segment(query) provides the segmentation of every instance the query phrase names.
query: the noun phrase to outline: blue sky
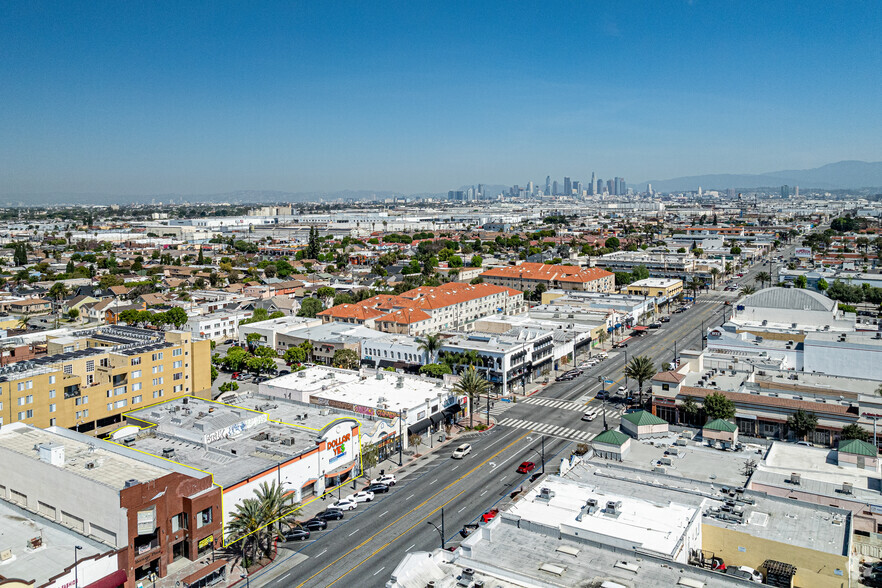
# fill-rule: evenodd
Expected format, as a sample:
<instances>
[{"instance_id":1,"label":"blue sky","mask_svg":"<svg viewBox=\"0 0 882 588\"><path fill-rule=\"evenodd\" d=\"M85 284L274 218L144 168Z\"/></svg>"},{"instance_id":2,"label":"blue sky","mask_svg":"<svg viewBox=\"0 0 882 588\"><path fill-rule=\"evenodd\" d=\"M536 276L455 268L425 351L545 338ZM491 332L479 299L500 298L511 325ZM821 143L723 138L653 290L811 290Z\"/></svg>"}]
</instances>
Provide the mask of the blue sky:
<instances>
[{"instance_id":1,"label":"blue sky","mask_svg":"<svg viewBox=\"0 0 882 588\"><path fill-rule=\"evenodd\" d=\"M632 181L707 173L751 173L816 166L845 159L882 160L882 50L882 6L877 2L572 2L527 4L476 2L50 2L9 0L0 11L0 193L91 192L128 194L207 193L241 190L331 191L353 189L439 192L465 184L544 182L545 176L578 178L623 176Z\"/></svg>"}]
</instances>

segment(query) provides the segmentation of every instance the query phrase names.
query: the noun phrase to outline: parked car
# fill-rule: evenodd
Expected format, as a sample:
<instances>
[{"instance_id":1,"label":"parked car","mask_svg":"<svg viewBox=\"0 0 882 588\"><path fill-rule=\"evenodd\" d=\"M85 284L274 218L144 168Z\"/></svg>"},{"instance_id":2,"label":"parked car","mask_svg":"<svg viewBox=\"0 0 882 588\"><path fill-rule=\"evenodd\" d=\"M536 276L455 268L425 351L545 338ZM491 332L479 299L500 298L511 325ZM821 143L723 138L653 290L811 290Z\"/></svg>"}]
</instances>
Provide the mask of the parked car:
<instances>
[{"instance_id":1,"label":"parked car","mask_svg":"<svg viewBox=\"0 0 882 588\"><path fill-rule=\"evenodd\" d=\"M521 463L517 469L517 473L524 474L531 472L536 466L535 462L526 461Z\"/></svg>"},{"instance_id":2,"label":"parked car","mask_svg":"<svg viewBox=\"0 0 882 588\"><path fill-rule=\"evenodd\" d=\"M649 329L658 329L662 327L662 323L660 322L655 322L648 325Z\"/></svg>"},{"instance_id":3,"label":"parked car","mask_svg":"<svg viewBox=\"0 0 882 588\"><path fill-rule=\"evenodd\" d=\"M748 566L731 566L726 569L726 573L731 575L757 583L763 584L763 577L762 573Z\"/></svg>"},{"instance_id":4,"label":"parked car","mask_svg":"<svg viewBox=\"0 0 882 588\"><path fill-rule=\"evenodd\" d=\"M358 503L354 499L347 497L335 502L332 506L333 508L338 509L342 511L353 510L356 508Z\"/></svg>"},{"instance_id":5,"label":"parked car","mask_svg":"<svg viewBox=\"0 0 882 588\"><path fill-rule=\"evenodd\" d=\"M666 316L660 318L660 322L663 323L667 323L671 321L670 317Z\"/></svg>"},{"instance_id":6,"label":"parked car","mask_svg":"<svg viewBox=\"0 0 882 588\"><path fill-rule=\"evenodd\" d=\"M628 343L627 343L620 342L613 345L613 348L617 349L626 348L628 347Z\"/></svg>"},{"instance_id":7,"label":"parked car","mask_svg":"<svg viewBox=\"0 0 882 588\"><path fill-rule=\"evenodd\" d=\"M328 524L326 520L322 519L315 517L317 518L310 519L302 523L300 525L310 531L323 530L327 528Z\"/></svg>"},{"instance_id":8,"label":"parked car","mask_svg":"<svg viewBox=\"0 0 882 588\"><path fill-rule=\"evenodd\" d=\"M486 523L490 521L498 515L498 509L491 509L482 515L481 518L482 522Z\"/></svg>"},{"instance_id":9,"label":"parked car","mask_svg":"<svg viewBox=\"0 0 882 588\"><path fill-rule=\"evenodd\" d=\"M310 538L310 531L302 528L297 528L286 531L282 533L282 537L286 542L295 541L300 541L305 540Z\"/></svg>"},{"instance_id":10,"label":"parked car","mask_svg":"<svg viewBox=\"0 0 882 588\"><path fill-rule=\"evenodd\" d=\"M377 493L385 493L389 492L390 488L388 485L380 483L373 483L368 486L365 489L366 492Z\"/></svg>"},{"instance_id":11,"label":"parked car","mask_svg":"<svg viewBox=\"0 0 882 588\"><path fill-rule=\"evenodd\" d=\"M391 474L384 474L372 480L371 479L371 484L384 484L388 486L394 486L396 483L396 479L395 475Z\"/></svg>"},{"instance_id":12,"label":"parked car","mask_svg":"<svg viewBox=\"0 0 882 588\"><path fill-rule=\"evenodd\" d=\"M556 382L570 381L574 379L574 376L565 374L557 377L555 379Z\"/></svg>"},{"instance_id":13,"label":"parked car","mask_svg":"<svg viewBox=\"0 0 882 588\"><path fill-rule=\"evenodd\" d=\"M471 451L471 445L466 443L461 445L454 450L452 454L452 458L457 459L462 459L466 455L468 455Z\"/></svg>"},{"instance_id":14,"label":"parked car","mask_svg":"<svg viewBox=\"0 0 882 588\"><path fill-rule=\"evenodd\" d=\"M344 514L342 510L337 508L329 508L324 511L318 513L315 517L316 518L324 520L339 520L344 518Z\"/></svg>"},{"instance_id":15,"label":"parked car","mask_svg":"<svg viewBox=\"0 0 882 588\"><path fill-rule=\"evenodd\" d=\"M360 491L346 497L353 500L356 502L371 502L374 498L374 493L367 491Z\"/></svg>"}]
</instances>

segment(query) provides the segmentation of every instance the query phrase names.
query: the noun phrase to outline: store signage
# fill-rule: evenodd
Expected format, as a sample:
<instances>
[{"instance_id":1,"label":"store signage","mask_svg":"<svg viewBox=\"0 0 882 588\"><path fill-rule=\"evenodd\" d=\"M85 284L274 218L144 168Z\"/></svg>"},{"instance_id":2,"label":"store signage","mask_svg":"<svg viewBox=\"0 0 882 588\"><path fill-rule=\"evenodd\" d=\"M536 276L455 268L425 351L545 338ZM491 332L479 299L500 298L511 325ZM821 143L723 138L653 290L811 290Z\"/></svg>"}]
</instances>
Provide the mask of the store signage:
<instances>
[{"instance_id":1,"label":"store signage","mask_svg":"<svg viewBox=\"0 0 882 588\"><path fill-rule=\"evenodd\" d=\"M213 535L209 535L198 542L198 549L201 549L205 547L210 544L212 544L214 539Z\"/></svg>"},{"instance_id":2,"label":"store signage","mask_svg":"<svg viewBox=\"0 0 882 588\"><path fill-rule=\"evenodd\" d=\"M795 248L794 253L795 257L802 258L812 258L812 252L811 248L803 247Z\"/></svg>"},{"instance_id":3,"label":"store signage","mask_svg":"<svg viewBox=\"0 0 882 588\"><path fill-rule=\"evenodd\" d=\"M332 463L345 456L346 450L346 445L350 440L351 434L347 433L336 439L327 441L326 446L335 454L329 459L329 463Z\"/></svg>"}]
</instances>

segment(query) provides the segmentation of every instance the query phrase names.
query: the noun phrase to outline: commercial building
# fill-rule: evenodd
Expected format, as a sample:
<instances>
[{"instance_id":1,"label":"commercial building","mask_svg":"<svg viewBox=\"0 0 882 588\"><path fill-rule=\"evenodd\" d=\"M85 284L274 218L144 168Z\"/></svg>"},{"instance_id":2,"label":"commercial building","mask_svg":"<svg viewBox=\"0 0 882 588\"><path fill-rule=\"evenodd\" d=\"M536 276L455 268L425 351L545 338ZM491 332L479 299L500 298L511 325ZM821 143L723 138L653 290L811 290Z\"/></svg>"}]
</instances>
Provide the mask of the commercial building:
<instances>
[{"instance_id":1,"label":"commercial building","mask_svg":"<svg viewBox=\"0 0 882 588\"><path fill-rule=\"evenodd\" d=\"M41 427L58 426L98 435L110 432L122 421L122 413L140 404L187 395L209 395L211 386L210 371L210 344L208 340L198 340L186 331L157 331L120 326L114 326L74 331L68 336L52 338L47 341L47 355L0 368L0 424L22 422Z\"/></svg>"},{"instance_id":2,"label":"commercial building","mask_svg":"<svg viewBox=\"0 0 882 588\"><path fill-rule=\"evenodd\" d=\"M190 317L184 327L195 337L210 339L217 341L228 339L238 339L238 332L239 324L252 316L253 311L219 311Z\"/></svg>"},{"instance_id":3,"label":"commercial building","mask_svg":"<svg viewBox=\"0 0 882 588\"><path fill-rule=\"evenodd\" d=\"M626 286L625 291L627 294L662 298L668 300L674 298L683 291L683 281L678 279L662 278L648 278L636 281Z\"/></svg>"},{"instance_id":4,"label":"commercial building","mask_svg":"<svg viewBox=\"0 0 882 588\"><path fill-rule=\"evenodd\" d=\"M185 397L126 413L126 423L140 428L141 432L127 444L136 449L208 473L223 492L223 520L227 521L235 506L253 495L261 483L277 482L299 502L310 496L319 496L331 487L337 486L357 473L360 457L359 422L353 418L338 418L325 411L305 406L296 414L297 418L293 423L271 421L266 413L240 404L232 405L190 397Z\"/></svg>"},{"instance_id":5,"label":"commercial building","mask_svg":"<svg viewBox=\"0 0 882 588\"><path fill-rule=\"evenodd\" d=\"M597 268L584 268L577 266L555 265L525 262L518 265L491 269L480 274L487 283L523 291L535 291L540 284L547 289L559 289L571 291L598 292L612 292L615 286L613 273Z\"/></svg>"},{"instance_id":6,"label":"commercial building","mask_svg":"<svg viewBox=\"0 0 882 588\"><path fill-rule=\"evenodd\" d=\"M40 429L21 423L14 423L0 429L0 498L105 544L119 553L119 568L126 572L125 588L134 588L136 582L153 574L164 576L170 563L181 558L194 560L221 545L221 494L208 474L63 428Z\"/></svg>"}]
</instances>

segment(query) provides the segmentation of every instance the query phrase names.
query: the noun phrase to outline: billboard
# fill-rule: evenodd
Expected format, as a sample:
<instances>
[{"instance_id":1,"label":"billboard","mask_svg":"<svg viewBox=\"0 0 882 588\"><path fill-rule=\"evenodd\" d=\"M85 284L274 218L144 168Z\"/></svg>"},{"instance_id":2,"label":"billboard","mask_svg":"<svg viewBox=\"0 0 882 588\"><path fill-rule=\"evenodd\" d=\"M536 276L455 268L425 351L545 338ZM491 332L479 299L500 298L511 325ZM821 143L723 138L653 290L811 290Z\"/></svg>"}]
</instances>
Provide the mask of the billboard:
<instances>
[{"instance_id":1,"label":"billboard","mask_svg":"<svg viewBox=\"0 0 882 588\"><path fill-rule=\"evenodd\" d=\"M794 253L797 258L812 258L812 252L811 248L805 247L796 247Z\"/></svg>"}]
</instances>

